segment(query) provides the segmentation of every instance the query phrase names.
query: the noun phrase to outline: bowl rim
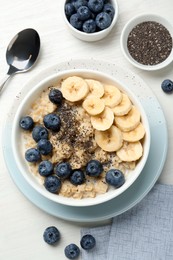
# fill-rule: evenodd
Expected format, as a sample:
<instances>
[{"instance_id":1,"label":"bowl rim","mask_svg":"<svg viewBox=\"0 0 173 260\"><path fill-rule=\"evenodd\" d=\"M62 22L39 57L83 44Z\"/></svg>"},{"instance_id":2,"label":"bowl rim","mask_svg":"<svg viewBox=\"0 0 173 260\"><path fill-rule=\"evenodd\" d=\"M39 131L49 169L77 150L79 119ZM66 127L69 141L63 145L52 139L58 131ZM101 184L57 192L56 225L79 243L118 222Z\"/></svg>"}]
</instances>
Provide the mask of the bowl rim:
<instances>
[{"instance_id":1,"label":"bowl rim","mask_svg":"<svg viewBox=\"0 0 173 260\"><path fill-rule=\"evenodd\" d=\"M138 99L132 91L118 80L108 74L97 71L85 69L71 69L61 72L55 73L49 76L42 80L31 89L24 98L21 102L16 112L14 119L12 123L12 150L17 166L25 179L35 190L45 197L55 202L65 205L77 207L83 207L96 205L105 202L114 198L124 192L135 181L142 171L144 167L148 157L150 148L150 139L151 139L149 123L146 114L142 105ZM108 192L104 194L98 195L95 198L77 199L60 196L56 194L51 193L46 190L30 172L24 158L20 158L19 151L17 148L17 144L19 139L16 137L20 135L19 119L21 118L22 112L27 101L31 104L30 98L32 98L36 91L38 91L37 96L45 89L49 86L51 80L56 81L62 79L62 76L73 75L80 75L85 73L96 75L96 77L101 76L107 80L108 79L113 82L118 83L121 87L121 89L129 95L133 102L135 101L135 103L140 110L141 116L145 123L145 128L147 136L147 141L145 144L145 148L143 156L143 160L140 161L140 171L136 174L135 178L130 178L130 180L124 184L114 192L110 193ZM23 165L20 161L24 161ZM26 171L26 166L28 170Z\"/></svg>"},{"instance_id":2,"label":"bowl rim","mask_svg":"<svg viewBox=\"0 0 173 260\"><path fill-rule=\"evenodd\" d=\"M173 27L171 23L164 17L156 13L142 13L132 17L125 25L121 33L120 40L120 44L121 50L124 56L131 64L140 69L149 71L153 71L162 69L169 65L173 60L173 46L171 52L167 58L162 62L156 65L145 65L138 62L131 56L126 46L127 39L130 32L136 25L141 23L145 21L155 21L163 25L169 32L172 38L172 42L173 40Z\"/></svg>"},{"instance_id":3,"label":"bowl rim","mask_svg":"<svg viewBox=\"0 0 173 260\"><path fill-rule=\"evenodd\" d=\"M110 31L114 26L118 18L119 10L118 4L117 0L110 0L111 4L112 2L115 7L115 11L116 9L114 16L114 17L109 27L103 30L97 32L91 33L87 33L79 30L73 27L69 22L65 14L65 7L64 9L65 2L68 0L64 0L62 6L62 11L64 20L66 24L69 28L74 34L75 35L79 34L80 39L84 39L82 38L84 37L86 41L86 38L90 39L88 38L93 38L98 36L102 36L104 33L106 37L106 33ZM101 39L103 38L98 38Z\"/></svg>"}]
</instances>

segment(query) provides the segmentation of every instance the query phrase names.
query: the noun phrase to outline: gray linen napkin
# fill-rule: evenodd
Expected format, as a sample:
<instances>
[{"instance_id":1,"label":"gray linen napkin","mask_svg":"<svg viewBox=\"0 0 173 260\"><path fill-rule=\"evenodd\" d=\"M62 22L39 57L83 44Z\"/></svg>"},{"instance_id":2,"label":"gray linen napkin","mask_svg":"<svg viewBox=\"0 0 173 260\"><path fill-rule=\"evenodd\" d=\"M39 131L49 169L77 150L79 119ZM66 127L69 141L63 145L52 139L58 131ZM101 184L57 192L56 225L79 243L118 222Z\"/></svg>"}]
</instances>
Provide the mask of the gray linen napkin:
<instances>
[{"instance_id":1,"label":"gray linen napkin","mask_svg":"<svg viewBox=\"0 0 173 260\"><path fill-rule=\"evenodd\" d=\"M173 185L155 184L153 188L143 200L130 210L114 218L111 225L93 228L85 228L81 230L81 236L88 233L92 234L96 238L97 244L95 248L89 251L82 250L82 260L173 260Z\"/></svg>"}]
</instances>

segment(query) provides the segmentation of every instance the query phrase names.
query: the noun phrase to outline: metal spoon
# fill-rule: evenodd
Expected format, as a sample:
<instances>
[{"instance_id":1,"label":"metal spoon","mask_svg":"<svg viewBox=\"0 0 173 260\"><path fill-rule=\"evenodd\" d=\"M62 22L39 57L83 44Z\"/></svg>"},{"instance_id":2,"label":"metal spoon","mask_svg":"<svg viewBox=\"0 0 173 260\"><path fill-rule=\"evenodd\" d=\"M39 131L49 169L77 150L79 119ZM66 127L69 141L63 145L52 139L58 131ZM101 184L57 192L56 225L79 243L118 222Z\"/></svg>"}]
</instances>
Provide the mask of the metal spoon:
<instances>
[{"instance_id":1,"label":"metal spoon","mask_svg":"<svg viewBox=\"0 0 173 260\"><path fill-rule=\"evenodd\" d=\"M33 29L29 28L19 32L10 42L6 52L6 59L9 66L9 69L6 76L1 80L0 85L0 94L8 79L13 75L17 73L24 72L30 69L34 64L38 56L40 48L40 38L38 32Z\"/></svg>"}]
</instances>

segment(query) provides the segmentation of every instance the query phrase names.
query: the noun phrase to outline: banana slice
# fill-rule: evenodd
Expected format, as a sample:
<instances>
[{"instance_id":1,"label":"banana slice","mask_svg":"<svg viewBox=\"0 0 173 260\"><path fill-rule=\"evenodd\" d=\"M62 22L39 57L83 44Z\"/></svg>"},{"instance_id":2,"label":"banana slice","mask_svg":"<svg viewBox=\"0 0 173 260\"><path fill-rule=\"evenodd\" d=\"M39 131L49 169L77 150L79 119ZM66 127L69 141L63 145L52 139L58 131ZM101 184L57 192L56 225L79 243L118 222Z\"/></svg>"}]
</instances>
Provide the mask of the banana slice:
<instances>
[{"instance_id":1,"label":"banana slice","mask_svg":"<svg viewBox=\"0 0 173 260\"><path fill-rule=\"evenodd\" d=\"M118 88L112 85L104 85L104 93L103 97L102 97L105 103L105 105L106 105L112 108L113 107L114 107L120 103L122 99L122 94Z\"/></svg>"},{"instance_id":2,"label":"banana slice","mask_svg":"<svg viewBox=\"0 0 173 260\"><path fill-rule=\"evenodd\" d=\"M88 85L85 80L80 77L76 76L71 76L73 77L69 77L64 80L61 85L61 91L64 98L69 101L73 102L81 100L84 98L85 98L89 91L89 89Z\"/></svg>"},{"instance_id":3,"label":"banana slice","mask_svg":"<svg viewBox=\"0 0 173 260\"><path fill-rule=\"evenodd\" d=\"M122 95L122 99L120 103L116 106L112 108L113 111L116 116L121 116L125 115L129 112L132 107L132 104L129 98L126 94L123 93Z\"/></svg>"},{"instance_id":4,"label":"banana slice","mask_svg":"<svg viewBox=\"0 0 173 260\"><path fill-rule=\"evenodd\" d=\"M91 123L94 129L101 130L99 131L104 131L110 128L113 123L114 119L114 115L112 110L108 107L105 107L105 108L101 114L95 116L91 116Z\"/></svg>"},{"instance_id":5,"label":"banana slice","mask_svg":"<svg viewBox=\"0 0 173 260\"><path fill-rule=\"evenodd\" d=\"M123 138L123 140L130 142L135 142L141 140L144 136L145 135L145 131L144 127L142 123L139 123L139 124L135 129L128 132L122 132Z\"/></svg>"},{"instance_id":6,"label":"banana slice","mask_svg":"<svg viewBox=\"0 0 173 260\"><path fill-rule=\"evenodd\" d=\"M104 94L104 88L102 83L96 80L90 79L85 79L89 87L89 96L90 94L95 96L98 97L102 97Z\"/></svg>"},{"instance_id":7,"label":"banana slice","mask_svg":"<svg viewBox=\"0 0 173 260\"><path fill-rule=\"evenodd\" d=\"M142 155L143 153L143 148L140 142L141 141L137 141L137 142L130 143L124 142L123 146L117 151L117 156L123 161L129 162L138 160Z\"/></svg>"},{"instance_id":8,"label":"banana slice","mask_svg":"<svg viewBox=\"0 0 173 260\"><path fill-rule=\"evenodd\" d=\"M140 122L140 113L136 107L134 106L132 106L132 107L128 114L123 116L115 116L115 123L121 130L125 132L130 131L136 128Z\"/></svg>"},{"instance_id":9,"label":"banana slice","mask_svg":"<svg viewBox=\"0 0 173 260\"><path fill-rule=\"evenodd\" d=\"M120 149L123 143L122 134L121 132L116 126L112 125L109 130L104 131L100 131L96 130L95 133L95 140L98 146L103 150L108 152L112 152L116 151Z\"/></svg>"},{"instance_id":10,"label":"banana slice","mask_svg":"<svg viewBox=\"0 0 173 260\"><path fill-rule=\"evenodd\" d=\"M84 100L84 101L82 105L85 110L86 110L88 114L93 115L97 115L104 111L105 106L104 101L98 97L92 95L88 97Z\"/></svg>"}]
</instances>

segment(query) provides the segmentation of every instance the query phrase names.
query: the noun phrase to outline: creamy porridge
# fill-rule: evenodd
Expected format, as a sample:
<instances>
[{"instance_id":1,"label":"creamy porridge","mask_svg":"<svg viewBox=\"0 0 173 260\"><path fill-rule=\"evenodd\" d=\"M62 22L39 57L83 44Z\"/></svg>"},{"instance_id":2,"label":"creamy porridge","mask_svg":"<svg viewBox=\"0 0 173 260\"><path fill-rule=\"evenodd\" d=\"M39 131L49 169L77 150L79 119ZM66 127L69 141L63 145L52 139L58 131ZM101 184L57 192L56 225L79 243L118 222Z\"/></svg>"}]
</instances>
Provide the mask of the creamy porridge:
<instances>
[{"instance_id":1,"label":"creamy porridge","mask_svg":"<svg viewBox=\"0 0 173 260\"><path fill-rule=\"evenodd\" d=\"M64 162L69 164L73 170L80 169L84 174L84 181L79 184L75 184L68 178L61 178L61 187L56 193L66 197L71 197L79 199L90 197L94 197L98 194L106 193L109 189L109 185L105 177L107 172L111 169L117 169L122 172L126 181L129 170L133 170L141 157L143 153L143 140L145 136L145 131L139 111L126 94L119 90L117 86L108 85L96 80L73 76L65 79L56 86L50 86L34 101L28 114L34 121L34 126L41 126L45 127L44 117L49 114L56 114L60 119L60 128L56 131L48 129L48 139L52 146L51 152L47 154L41 154L37 162L27 162L29 166L31 173L37 178L41 185L45 185L45 177L40 175L38 168L41 161L48 161L52 163L53 167L60 163ZM102 172L97 176L89 176L85 171L87 163L92 160L99 161L103 168ZM38 148L37 142L33 138L33 129L23 132L25 151L31 148ZM50 100L50 92L55 89L61 90L63 98L61 104L56 104ZM56 176L55 170L51 175Z\"/></svg>"}]
</instances>

